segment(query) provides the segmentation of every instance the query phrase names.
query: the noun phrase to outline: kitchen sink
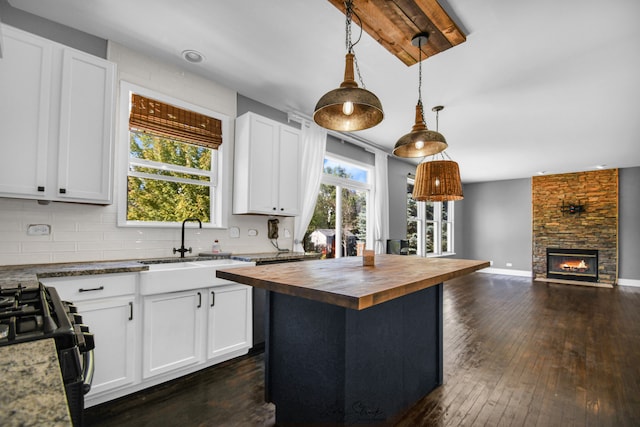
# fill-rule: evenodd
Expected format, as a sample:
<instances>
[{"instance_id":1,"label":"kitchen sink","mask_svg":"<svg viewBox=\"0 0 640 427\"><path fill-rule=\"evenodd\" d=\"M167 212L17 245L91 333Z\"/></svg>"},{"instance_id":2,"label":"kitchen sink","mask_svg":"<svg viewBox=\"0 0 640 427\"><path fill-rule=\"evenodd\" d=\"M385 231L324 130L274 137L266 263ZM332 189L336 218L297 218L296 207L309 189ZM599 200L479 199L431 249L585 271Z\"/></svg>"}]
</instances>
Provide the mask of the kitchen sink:
<instances>
[{"instance_id":1,"label":"kitchen sink","mask_svg":"<svg viewBox=\"0 0 640 427\"><path fill-rule=\"evenodd\" d=\"M172 260L165 263L148 263L149 270L139 272L140 284L140 293L143 295L148 295L212 287L213 286L220 286L233 283L216 277L216 269L229 268L248 266L252 266L256 263L227 259L219 259L215 260L209 260L178 262Z\"/></svg>"},{"instance_id":2,"label":"kitchen sink","mask_svg":"<svg viewBox=\"0 0 640 427\"><path fill-rule=\"evenodd\" d=\"M196 262L190 263L192 262L171 262L169 263L148 264L149 270L147 271L161 271L174 270L178 270L186 268L197 268Z\"/></svg>"}]
</instances>

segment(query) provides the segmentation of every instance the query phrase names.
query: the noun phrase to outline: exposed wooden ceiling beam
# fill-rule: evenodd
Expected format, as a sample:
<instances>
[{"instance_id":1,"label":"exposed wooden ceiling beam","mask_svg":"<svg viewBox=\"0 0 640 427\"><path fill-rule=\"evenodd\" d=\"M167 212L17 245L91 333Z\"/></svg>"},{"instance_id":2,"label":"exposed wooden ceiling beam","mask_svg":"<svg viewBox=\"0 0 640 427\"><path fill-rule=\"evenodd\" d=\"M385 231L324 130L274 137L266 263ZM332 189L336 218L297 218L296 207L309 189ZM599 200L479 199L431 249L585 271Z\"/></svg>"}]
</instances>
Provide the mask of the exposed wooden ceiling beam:
<instances>
[{"instance_id":1,"label":"exposed wooden ceiling beam","mask_svg":"<svg viewBox=\"0 0 640 427\"><path fill-rule=\"evenodd\" d=\"M416 34L424 32L429 33L428 43L422 47L423 59L429 57L464 42L467 38L436 0L354 0L353 9L357 16L352 19L355 24L359 24L358 18L362 21L362 29L408 66L416 64L418 60L418 48L412 45L411 41ZM338 9L345 13L345 3L341 0L328 0Z\"/></svg>"}]
</instances>

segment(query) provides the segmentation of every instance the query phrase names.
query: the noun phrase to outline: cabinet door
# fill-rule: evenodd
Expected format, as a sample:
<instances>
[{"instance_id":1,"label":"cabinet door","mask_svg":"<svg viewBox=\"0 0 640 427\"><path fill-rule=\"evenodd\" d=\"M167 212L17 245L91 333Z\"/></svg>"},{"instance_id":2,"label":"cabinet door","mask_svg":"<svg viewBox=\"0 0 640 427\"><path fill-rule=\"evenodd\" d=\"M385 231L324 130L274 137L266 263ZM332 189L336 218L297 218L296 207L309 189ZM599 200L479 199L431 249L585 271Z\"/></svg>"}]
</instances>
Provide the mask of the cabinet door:
<instances>
[{"instance_id":1,"label":"cabinet door","mask_svg":"<svg viewBox=\"0 0 640 427\"><path fill-rule=\"evenodd\" d=\"M276 194L278 186L277 175L273 173L277 165L277 154L279 129L276 123L258 116L252 116L250 126L250 147L249 154L250 158L249 167L249 208L251 212L258 213L273 214L277 213L277 198Z\"/></svg>"},{"instance_id":2,"label":"cabinet door","mask_svg":"<svg viewBox=\"0 0 640 427\"><path fill-rule=\"evenodd\" d=\"M278 209L278 214L299 215L300 211L300 134L298 130L293 128L282 126L280 132L279 159L279 164L277 170L279 176Z\"/></svg>"},{"instance_id":3,"label":"cabinet door","mask_svg":"<svg viewBox=\"0 0 640 427\"><path fill-rule=\"evenodd\" d=\"M176 369L202 362L203 358L202 336L203 318L206 313L203 300L206 296L203 291L189 291L155 295L145 297L143 305L143 378L147 378L172 371Z\"/></svg>"},{"instance_id":4,"label":"cabinet door","mask_svg":"<svg viewBox=\"0 0 640 427\"><path fill-rule=\"evenodd\" d=\"M110 203L111 199L112 161L112 119L114 100L114 87L115 65L99 58L66 48L63 52L60 109L59 149L58 154L58 178L56 192L56 197L60 199L70 199Z\"/></svg>"},{"instance_id":5,"label":"cabinet door","mask_svg":"<svg viewBox=\"0 0 640 427\"><path fill-rule=\"evenodd\" d=\"M209 289L208 349L208 359L217 358L224 358L225 354L244 348L248 349L252 345L251 288L243 285L233 285Z\"/></svg>"},{"instance_id":6,"label":"cabinet door","mask_svg":"<svg viewBox=\"0 0 640 427\"><path fill-rule=\"evenodd\" d=\"M46 189L48 136L50 120L52 50L51 46L43 43L41 39L35 36L3 26L2 31L4 39L3 56L0 62L0 115L2 122L0 126L0 144L3 154L0 158L0 196L11 197L25 195L33 197L43 196Z\"/></svg>"},{"instance_id":7,"label":"cabinet door","mask_svg":"<svg viewBox=\"0 0 640 427\"><path fill-rule=\"evenodd\" d=\"M134 311L135 303L133 295L101 300L83 301L75 303L85 323L94 335L95 341L95 370L91 390L87 396L93 396L103 392L133 383L135 379L134 373L136 344L135 338L137 315Z\"/></svg>"}]
</instances>

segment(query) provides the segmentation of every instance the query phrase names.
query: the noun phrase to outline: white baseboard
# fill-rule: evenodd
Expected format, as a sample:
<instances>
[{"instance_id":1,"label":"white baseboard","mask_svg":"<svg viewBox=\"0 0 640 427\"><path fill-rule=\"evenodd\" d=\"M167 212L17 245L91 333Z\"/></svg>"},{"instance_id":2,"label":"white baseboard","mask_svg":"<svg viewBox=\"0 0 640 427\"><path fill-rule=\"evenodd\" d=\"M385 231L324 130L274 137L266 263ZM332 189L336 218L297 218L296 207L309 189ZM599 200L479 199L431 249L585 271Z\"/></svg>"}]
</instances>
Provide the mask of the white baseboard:
<instances>
[{"instance_id":1,"label":"white baseboard","mask_svg":"<svg viewBox=\"0 0 640 427\"><path fill-rule=\"evenodd\" d=\"M523 270L501 269L490 267L477 271L481 273L496 274L507 275L525 277L532 277L532 272L530 271Z\"/></svg>"},{"instance_id":2,"label":"white baseboard","mask_svg":"<svg viewBox=\"0 0 640 427\"><path fill-rule=\"evenodd\" d=\"M640 287L640 280L628 279L623 279L619 278L617 281L617 285L624 286Z\"/></svg>"}]
</instances>

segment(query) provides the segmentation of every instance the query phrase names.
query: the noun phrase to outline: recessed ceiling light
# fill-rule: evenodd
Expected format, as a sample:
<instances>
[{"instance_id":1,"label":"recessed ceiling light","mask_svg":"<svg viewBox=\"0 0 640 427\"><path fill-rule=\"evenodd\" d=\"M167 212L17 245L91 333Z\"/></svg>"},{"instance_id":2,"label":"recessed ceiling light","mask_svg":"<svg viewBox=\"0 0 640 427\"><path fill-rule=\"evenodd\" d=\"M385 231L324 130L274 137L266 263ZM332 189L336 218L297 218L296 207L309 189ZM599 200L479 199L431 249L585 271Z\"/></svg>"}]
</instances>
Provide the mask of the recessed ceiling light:
<instances>
[{"instance_id":1,"label":"recessed ceiling light","mask_svg":"<svg viewBox=\"0 0 640 427\"><path fill-rule=\"evenodd\" d=\"M538 175L542 175L546 174L546 171L538 171L537 173Z\"/></svg>"},{"instance_id":2,"label":"recessed ceiling light","mask_svg":"<svg viewBox=\"0 0 640 427\"><path fill-rule=\"evenodd\" d=\"M195 50L185 50L182 52L182 56L187 62L194 63L200 63L204 61L204 56L199 52Z\"/></svg>"},{"instance_id":3,"label":"recessed ceiling light","mask_svg":"<svg viewBox=\"0 0 640 427\"><path fill-rule=\"evenodd\" d=\"M603 164L601 165L596 165L595 168L598 169L603 169L607 166Z\"/></svg>"}]
</instances>

